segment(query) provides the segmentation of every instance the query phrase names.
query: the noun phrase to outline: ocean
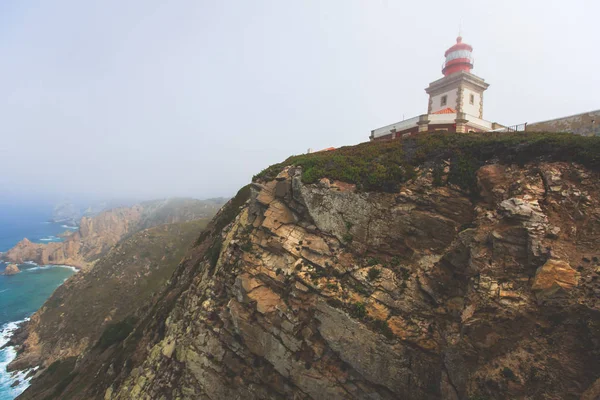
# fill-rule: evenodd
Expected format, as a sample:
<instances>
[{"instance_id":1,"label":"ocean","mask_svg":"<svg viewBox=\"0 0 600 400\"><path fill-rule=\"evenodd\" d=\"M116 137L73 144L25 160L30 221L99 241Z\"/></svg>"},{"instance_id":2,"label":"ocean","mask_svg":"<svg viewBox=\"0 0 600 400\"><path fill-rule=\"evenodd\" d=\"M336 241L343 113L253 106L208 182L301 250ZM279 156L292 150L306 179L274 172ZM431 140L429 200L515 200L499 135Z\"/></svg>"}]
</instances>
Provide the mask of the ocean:
<instances>
[{"instance_id":1,"label":"ocean","mask_svg":"<svg viewBox=\"0 0 600 400\"><path fill-rule=\"evenodd\" d=\"M18 323L26 319L40 307L56 288L76 271L71 267L63 266L38 266L31 263L18 265L22 272L12 276L0 276L0 348L5 344ZM60 223L52 223L46 222L51 218L52 208L48 206L13 204L0 204L0 252L7 251L25 237L34 242L45 243L62 240L58 235L68 230L77 229ZM24 379L25 373L15 375L7 373L6 366L15 356L14 348L0 349L0 400L12 400L28 387L28 382ZM5 268L7 264L0 262L0 274ZM18 385L11 387L16 380L20 381Z\"/></svg>"}]
</instances>

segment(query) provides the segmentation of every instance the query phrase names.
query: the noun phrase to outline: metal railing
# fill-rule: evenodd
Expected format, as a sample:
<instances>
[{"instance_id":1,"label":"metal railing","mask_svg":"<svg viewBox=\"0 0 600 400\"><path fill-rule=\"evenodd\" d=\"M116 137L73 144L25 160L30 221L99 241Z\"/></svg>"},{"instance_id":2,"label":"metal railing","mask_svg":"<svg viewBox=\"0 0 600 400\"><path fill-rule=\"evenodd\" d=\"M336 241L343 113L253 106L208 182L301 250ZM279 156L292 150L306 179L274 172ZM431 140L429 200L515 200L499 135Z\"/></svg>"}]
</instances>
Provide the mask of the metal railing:
<instances>
[{"instance_id":1,"label":"metal railing","mask_svg":"<svg viewBox=\"0 0 600 400\"><path fill-rule=\"evenodd\" d=\"M500 128L489 131L490 132L522 132L526 131L527 125L527 123L521 123L523 124L519 124Z\"/></svg>"}]
</instances>

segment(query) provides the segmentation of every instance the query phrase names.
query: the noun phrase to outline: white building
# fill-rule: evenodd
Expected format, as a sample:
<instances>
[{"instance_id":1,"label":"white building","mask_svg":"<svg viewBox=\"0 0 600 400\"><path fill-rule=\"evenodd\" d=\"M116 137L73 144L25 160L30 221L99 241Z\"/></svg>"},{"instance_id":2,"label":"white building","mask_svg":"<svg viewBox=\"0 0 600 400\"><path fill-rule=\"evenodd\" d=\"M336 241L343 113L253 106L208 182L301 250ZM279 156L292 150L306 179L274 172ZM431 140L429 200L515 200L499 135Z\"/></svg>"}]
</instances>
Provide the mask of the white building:
<instances>
[{"instance_id":1,"label":"white building","mask_svg":"<svg viewBox=\"0 0 600 400\"><path fill-rule=\"evenodd\" d=\"M483 132L501 128L501 125L487 121L483 119L483 93L489 86L483 79L476 76L470 72L473 67L472 46L462 42L462 38L459 36L456 43L445 52L445 61L442 71L444 77L431 83L425 90L429 96L428 109L427 113L380 128L371 131L370 140L382 140L400 138L421 132L442 131L465 133L466 132Z\"/></svg>"}]
</instances>

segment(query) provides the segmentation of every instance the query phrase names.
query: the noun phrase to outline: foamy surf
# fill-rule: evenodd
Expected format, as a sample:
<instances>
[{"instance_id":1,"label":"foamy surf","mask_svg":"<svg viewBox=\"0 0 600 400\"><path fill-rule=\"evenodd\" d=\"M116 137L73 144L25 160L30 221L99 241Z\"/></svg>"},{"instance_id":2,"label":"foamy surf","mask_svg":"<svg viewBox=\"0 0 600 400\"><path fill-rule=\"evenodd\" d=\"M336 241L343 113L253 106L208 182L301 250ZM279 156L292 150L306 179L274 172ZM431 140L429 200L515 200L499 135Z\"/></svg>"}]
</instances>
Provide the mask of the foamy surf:
<instances>
[{"instance_id":1,"label":"foamy surf","mask_svg":"<svg viewBox=\"0 0 600 400\"><path fill-rule=\"evenodd\" d=\"M55 236L50 236L48 237L47 237L39 239L41 241L61 241L61 239Z\"/></svg>"},{"instance_id":2,"label":"foamy surf","mask_svg":"<svg viewBox=\"0 0 600 400\"><path fill-rule=\"evenodd\" d=\"M0 350L0 395L3 399L14 398L21 394L29 385L29 379L24 378L31 370L27 370L10 373L6 370L9 363L16 357L16 351L12 346ZM29 319L27 317L25 320L12 322L7 323L0 328L0 348L6 344L15 330L17 329L19 324ZM17 380L20 381L18 385L11 387Z\"/></svg>"}]
</instances>

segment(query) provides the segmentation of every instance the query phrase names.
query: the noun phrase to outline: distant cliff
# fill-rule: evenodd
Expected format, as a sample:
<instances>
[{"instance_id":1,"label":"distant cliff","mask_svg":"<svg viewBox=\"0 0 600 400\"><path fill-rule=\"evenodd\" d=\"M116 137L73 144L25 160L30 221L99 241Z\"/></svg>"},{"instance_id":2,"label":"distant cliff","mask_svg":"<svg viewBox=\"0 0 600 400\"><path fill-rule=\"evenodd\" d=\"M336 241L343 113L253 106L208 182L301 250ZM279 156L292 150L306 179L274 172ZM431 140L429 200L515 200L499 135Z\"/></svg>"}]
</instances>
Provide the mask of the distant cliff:
<instances>
[{"instance_id":1,"label":"distant cliff","mask_svg":"<svg viewBox=\"0 0 600 400\"><path fill-rule=\"evenodd\" d=\"M266 169L224 206L199 237L161 291L130 319L126 317L106 328L94 346L81 353L59 358L40 375L20 398L103 399L449 399L596 399L600 394L600 198L600 138L546 134L462 135L424 135L403 141L366 143L329 152L298 156Z\"/></svg>"},{"instance_id":2,"label":"distant cliff","mask_svg":"<svg viewBox=\"0 0 600 400\"><path fill-rule=\"evenodd\" d=\"M89 217L85 216L81 218L78 230L61 242L42 244L33 243L26 238L2 255L3 260L15 263L22 263L26 261L32 261L39 264L63 264L86 268L123 238L140 230L167 223L180 222L210 217L217 211L221 204L214 200L205 201L192 199L174 199L146 202L129 207L123 207L104 211L95 216Z\"/></svg>"},{"instance_id":3,"label":"distant cliff","mask_svg":"<svg viewBox=\"0 0 600 400\"><path fill-rule=\"evenodd\" d=\"M60 222L71 225L75 225L77 220L81 217L81 211L71 202L66 201L58 204L54 207L53 214L50 222Z\"/></svg>"}]
</instances>

